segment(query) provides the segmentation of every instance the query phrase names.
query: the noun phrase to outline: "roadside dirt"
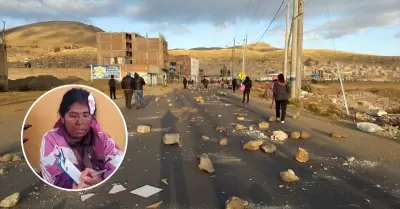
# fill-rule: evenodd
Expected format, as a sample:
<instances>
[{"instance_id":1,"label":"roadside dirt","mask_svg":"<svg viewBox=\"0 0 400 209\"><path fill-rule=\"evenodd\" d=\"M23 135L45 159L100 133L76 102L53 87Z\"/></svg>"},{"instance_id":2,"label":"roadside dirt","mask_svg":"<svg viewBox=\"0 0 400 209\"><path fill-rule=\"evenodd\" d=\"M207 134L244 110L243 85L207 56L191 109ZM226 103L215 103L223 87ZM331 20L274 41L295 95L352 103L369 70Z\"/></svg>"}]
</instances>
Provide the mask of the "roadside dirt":
<instances>
[{"instance_id":1,"label":"roadside dirt","mask_svg":"<svg viewBox=\"0 0 400 209\"><path fill-rule=\"evenodd\" d=\"M44 91L35 91L33 92L12 92L0 93L0 133L2 133L0 137L0 154L4 152L20 152L20 137L23 119L24 119L25 115L34 101L44 93ZM144 95L162 95L170 92L181 87L177 84L170 84L167 86L163 86L145 87L144 91ZM117 100L115 101L118 106L122 106L124 103L123 93L120 89L117 93ZM109 95L109 92L104 92L105 94Z\"/></svg>"}]
</instances>

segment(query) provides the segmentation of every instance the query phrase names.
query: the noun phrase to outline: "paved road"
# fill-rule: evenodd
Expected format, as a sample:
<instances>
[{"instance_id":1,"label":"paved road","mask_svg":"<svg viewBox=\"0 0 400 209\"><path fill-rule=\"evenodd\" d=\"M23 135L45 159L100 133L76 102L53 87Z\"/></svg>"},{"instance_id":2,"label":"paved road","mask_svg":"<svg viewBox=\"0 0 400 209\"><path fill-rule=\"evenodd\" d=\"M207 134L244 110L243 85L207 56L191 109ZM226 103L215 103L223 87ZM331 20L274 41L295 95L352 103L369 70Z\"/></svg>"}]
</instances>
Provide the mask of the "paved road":
<instances>
[{"instance_id":1,"label":"paved road","mask_svg":"<svg viewBox=\"0 0 400 209\"><path fill-rule=\"evenodd\" d=\"M0 198L16 191L21 191L22 199L18 208L142 208L162 200L161 208L191 208L195 209L212 208L223 208L226 200L232 196L240 197L261 208L280 208L284 207L312 209L349 208L391 208L400 209L400 180L398 167L389 169L387 166L364 160L366 155L343 148L340 143L326 136L323 130L312 129L300 120L288 119L285 124L271 122L270 130L280 129L286 132L305 130L310 133L311 138L307 140L287 140L282 144L276 143L278 151L274 154L266 154L259 151L246 151L241 148L244 142L258 138L253 132L240 132L232 133L232 122L248 126L267 120L271 113L263 110L260 104L245 105L235 96L230 93L226 96L218 95L217 90L207 92L186 90L173 92L155 102L153 96L146 108L138 111L134 110L123 111L130 129L129 143L126 157L119 171L106 183L89 192L97 194L84 202L79 199L81 194L75 193L61 192L43 185L32 173L26 165L8 165L9 174L0 177ZM207 153L213 161L216 173L212 175L199 171L197 155ZM141 198L129 192L146 184L164 189L160 194L146 198ZM162 144L161 138L166 133L179 133L182 141L182 146L167 146ZM282 182L278 173L292 168L300 178L300 181L290 184ZM294 158L299 145L310 153L310 161L305 164L298 163ZM135 133L136 126L141 124L149 125L156 131L143 135ZM108 194L114 183L123 184L128 190L112 195ZM354 156L356 160L353 165L347 166L342 165L348 156ZM182 107L196 108L198 112L181 112L176 110ZM247 121L237 121L235 113L245 113ZM219 146L218 139L228 137L228 146ZM205 104L197 104L193 96L201 96L205 99ZM228 127L227 132L220 133L215 130L218 125ZM202 135L210 136L209 142L200 139ZM167 179L168 185L162 183L160 179ZM173 106L169 107L170 102Z\"/></svg>"}]
</instances>

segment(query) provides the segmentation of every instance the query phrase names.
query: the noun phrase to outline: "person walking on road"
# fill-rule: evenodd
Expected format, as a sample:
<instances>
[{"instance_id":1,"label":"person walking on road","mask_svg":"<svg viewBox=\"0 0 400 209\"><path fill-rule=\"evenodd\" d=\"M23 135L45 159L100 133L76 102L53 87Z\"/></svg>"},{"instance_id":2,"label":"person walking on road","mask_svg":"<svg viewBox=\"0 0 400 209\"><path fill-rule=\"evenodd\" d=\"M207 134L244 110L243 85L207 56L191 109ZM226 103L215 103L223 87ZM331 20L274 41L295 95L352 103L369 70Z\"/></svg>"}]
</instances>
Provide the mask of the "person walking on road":
<instances>
[{"instance_id":1,"label":"person walking on road","mask_svg":"<svg viewBox=\"0 0 400 209\"><path fill-rule=\"evenodd\" d=\"M121 83L121 87L124 91L125 101L125 106L127 109L131 109L131 103L133 92L133 79L130 72L128 72L126 76L122 79Z\"/></svg>"},{"instance_id":2,"label":"person walking on road","mask_svg":"<svg viewBox=\"0 0 400 209\"><path fill-rule=\"evenodd\" d=\"M138 75L138 73L136 73L134 74L133 83L133 90L135 97L135 103L136 109L142 108L146 105L145 104L143 97L143 86L146 85L146 84L143 78Z\"/></svg>"},{"instance_id":3,"label":"person walking on road","mask_svg":"<svg viewBox=\"0 0 400 209\"><path fill-rule=\"evenodd\" d=\"M270 89L271 104L271 108L274 108L275 98L274 100L273 92L273 88L274 86L277 82L278 78L277 76L273 76L272 78L272 82L271 82L269 87Z\"/></svg>"},{"instance_id":4,"label":"person walking on road","mask_svg":"<svg viewBox=\"0 0 400 209\"><path fill-rule=\"evenodd\" d=\"M114 75L111 75L111 78L108 83L110 92L110 98L112 99L116 99L116 82L114 78Z\"/></svg>"},{"instance_id":5,"label":"person walking on road","mask_svg":"<svg viewBox=\"0 0 400 209\"><path fill-rule=\"evenodd\" d=\"M249 103L249 99L250 91L252 87L252 80L250 80L249 76L246 76L245 81L244 79L243 85L245 86L243 92L243 98L242 103L245 103L245 98L247 95L247 103Z\"/></svg>"},{"instance_id":6,"label":"person walking on road","mask_svg":"<svg viewBox=\"0 0 400 209\"><path fill-rule=\"evenodd\" d=\"M235 76L232 80L232 88L234 94L237 87L237 80Z\"/></svg>"},{"instance_id":7,"label":"person walking on road","mask_svg":"<svg viewBox=\"0 0 400 209\"><path fill-rule=\"evenodd\" d=\"M284 123L286 115L286 112L287 106L289 102L290 92L290 88L283 74L279 74L278 76L278 80L274 83L273 90L273 96L275 100L275 105L276 115L277 121L280 121L282 123Z\"/></svg>"},{"instance_id":8,"label":"person walking on road","mask_svg":"<svg viewBox=\"0 0 400 209\"><path fill-rule=\"evenodd\" d=\"M186 78L184 76L183 81L184 89L187 89L187 86L188 82Z\"/></svg>"}]
</instances>

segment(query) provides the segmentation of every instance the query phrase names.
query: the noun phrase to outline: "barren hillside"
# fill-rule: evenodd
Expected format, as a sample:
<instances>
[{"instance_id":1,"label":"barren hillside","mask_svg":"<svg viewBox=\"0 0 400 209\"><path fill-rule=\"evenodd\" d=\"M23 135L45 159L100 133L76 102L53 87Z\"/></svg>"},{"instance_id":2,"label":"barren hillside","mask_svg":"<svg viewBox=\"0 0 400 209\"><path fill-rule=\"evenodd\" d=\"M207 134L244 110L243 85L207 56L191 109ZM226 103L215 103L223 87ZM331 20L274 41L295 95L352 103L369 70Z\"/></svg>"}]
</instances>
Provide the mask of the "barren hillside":
<instances>
[{"instance_id":1,"label":"barren hillside","mask_svg":"<svg viewBox=\"0 0 400 209\"><path fill-rule=\"evenodd\" d=\"M89 46L94 47L96 44L96 32L103 32L103 30L94 26L85 24L80 22L66 21L52 21L48 22L42 22L25 25L9 29L6 32L6 36L9 46L14 47L21 46L36 47L42 48L45 47L62 47L70 45Z\"/></svg>"},{"instance_id":2,"label":"barren hillside","mask_svg":"<svg viewBox=\"0 0 400 209\"><path fill-rule=\"evenodd\" d=\"M53 21L51 22L43 22L26 25L7 30L7 37L9 44L9 59L11 67L19 67L23 66L23 61L28 61L32 63L32 67L73 67L86 66L92 64L96 61L95 53L96 49L95 47L96 43L95 34L104 30L99 28L79 22L59 21ZM320 49L305 49L303 59L305 66L313 68L324 68L323 70L332 70L335 66L335 61L347 67L349 72L359 72L361 68L366 76L370 70L379 74L383 74L390 75L400 67L400 56L395 57L368 55ZM276 48L266 43L258 43L247 45L247 69L255 73L262 73L266 69L281 70L283 67L283 61L284 55L282 49ZM189 55L200 59L202 68L213 74L219 72L222 65L230 65L232 53L232 47L225 48L217 47L206 48L202 47L188 49L174 49L169 51L170 56L179 55ZM241 67L242 46L236 46L234 67L237 72Z\"/></svg>"}]
</instances>

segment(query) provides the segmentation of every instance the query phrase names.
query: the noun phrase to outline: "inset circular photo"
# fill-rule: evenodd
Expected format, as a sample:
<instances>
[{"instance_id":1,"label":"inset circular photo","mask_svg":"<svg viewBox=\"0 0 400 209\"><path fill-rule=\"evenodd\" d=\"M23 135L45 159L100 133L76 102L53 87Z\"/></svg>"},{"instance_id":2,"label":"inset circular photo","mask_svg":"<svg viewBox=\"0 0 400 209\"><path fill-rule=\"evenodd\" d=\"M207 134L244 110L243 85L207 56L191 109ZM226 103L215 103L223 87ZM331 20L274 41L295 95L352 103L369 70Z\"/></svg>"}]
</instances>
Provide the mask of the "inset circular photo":
<instances>
[{"instance_id":1,"label":"inset circular photo","mask_svg":"<svg viewBox=\"0 0 400 209\"><path fill-rule=\"evenodd\" d=\"M23 122L21 133L22 138L21 142L23 153L29 166L38 177L49 185L62 190L80 191L93 188L107 181L119 168L124 158L127 146L127 127L123 116L117 105L106 95L100 91L91 87L82 85L65 85L46 92L35 101L28 111Z\"/></svg>"}]
</instances>

